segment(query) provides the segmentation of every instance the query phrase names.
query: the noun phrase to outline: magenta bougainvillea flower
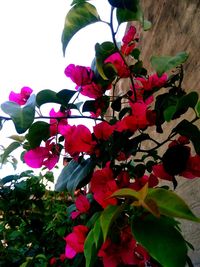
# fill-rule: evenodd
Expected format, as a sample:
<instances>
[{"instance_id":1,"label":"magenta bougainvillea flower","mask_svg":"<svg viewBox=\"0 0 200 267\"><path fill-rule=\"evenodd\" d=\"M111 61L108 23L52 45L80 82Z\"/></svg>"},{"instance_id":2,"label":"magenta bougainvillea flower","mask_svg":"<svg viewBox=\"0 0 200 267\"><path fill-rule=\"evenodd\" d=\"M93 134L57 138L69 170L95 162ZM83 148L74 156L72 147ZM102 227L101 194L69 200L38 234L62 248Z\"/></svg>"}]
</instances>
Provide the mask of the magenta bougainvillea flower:
<instances>
[{"instance_id":1,"label":"magenta bougainvillea flower","mask_svg":"<svg viewBox=\"0 0 200 267\"><path fill-rule=\"evenodd\" d=\"M95 145L92 139L92 136L90 131L87 127L83 125L73 126L68 125L65 130L64 137L65 135L65 151L71 155L73 157L74 157L78 156L80 152L84 152L88 154L91 154Z\"/></svg>"},{"instance_id":2,"label":"magenta bougainvillea flower","mask_svg":"<svg viewBox=\"0 0 200 267\"><path fill-rule=\"evenodd\" d=\"M115 192L118 188L117 184L114 178L112 169L107 166L106 167L100 170L96 170L93 174L91 181L91 191L92 191L94 195L94 199L104 208L108 205L115 205L117 204L117 200L114 198L107 198L112 195L111 194Z\"/></svg>"},{"instance_id":3,"label":"magenta bougainvillea flower","mask_svg":"<svg viewBox=\"0 0 200 267\"><path fill-rule=\"evenodd\" d=\"M128 30L126 34L124 36L122 40L123 43L121 47L121 52L125 55L129 55L133 50L136 47L138 39L138 35L136 35L136 29L135 27L131 25Z\"/></svg>"},{"instance_id":4,"label":"magenta bougainvillea flower","mask_svg":"<svg viewBox=\"0 0 200 267\"><path fill-rule=\"evenodd\" d=\"M150 256L147 252L142 246L138 245L131 232L130 227L126 227L118 234L119 236L118 240L119 239L117 243L115 243L109 239L106 240L99 251L98 256L102 258L104 266L105 267L116 267L122 265L138 266L143 267L148 265L144 265L150 260Z\"/></svg>"},{"instance_id":5,"label":"magenta bougainvillea flower","mask_svg":"<svg viewBox=\"0 0 200 267\"><path fill-rule=\"evenodd\" d=\"M53 107L49 112L50 118L50 135L53 136L54 136L59 133L63 135L64 135L66 127L68 124L68 123L67 119L55 119L58 118L65 117L71 113L69 112L62 112L60 111L56 112Z\"/></svg>"},{"instance_id":6,"label":"magenta bougainvillea flower","mask_svg":"<svg viewBox=\"0 0 200 267\"><path fill-rule=\"evenodd\" d=\"M104 62L105 63L112 63L114 66L117 72L118 76L122 78L126 78L130 76L130 71L128 67L125 63L123 59L119 53L117 52L113 54L108 57Z\"/></svg>"},{"instance_id":7,"label":"magenta bougainvillea flower","mask_svg":"<svg viewBox=\"0 0 200 267\"><path fill-rule=\"evenodd\" d=\"M64 71L66 76L70 78L77 86L81 86L86 85L91 83L94 75L93 72L90 67L78 66L80 65L75 66L74 64L69 64Z\"/></svg>"},{"instance_id":8,"label":"magenta bougainvillea flower","mask_svg":"<svg viewBox=\"0 0 200 267\"><path fill-rule=\"evenodd\" d=\"M21 93L16 93L12 91L10 92L9 97L9 101L15 102L16 103L20 105L22 105L26 104L27 101L33 91L30 87L23 87L20 92Z\"/></svg>"},{"instance_id":9,"label":"magenta bougainvillea flower","mask_svg":"<svg viewBox=\"0 0 200 267\"><path fill-rule=\"evenodd\" d=\"M75 257L77 253L80 253L84 251L84 244L86 237L87 234L89 230L89 228L84 225L78 225L73 227L73 232L68 235L64 238L66 242L65 253L66 258L71 259Z\"/></svg>"},{"instance_id":10,"label":"magenta bougainvillea flower","mask_svg":"<svg viewBox=\"0 0 200 267\"><path fill-rule=\"evenodd\" d=\"M70 78L77 86L75 87L81 94L90 98L94 98L96 99L102 96L105 91L106 90L111 88L110 86L107 88L106 89L101 86L100 84L96 84L93 80L94 78L94 74L90 67L78 66L80 65L75 66L74 64L71 64L66 67L65 72L66 76Z\"/></svg>"},{"instance_id":11,"label":"magenta bougainvillea flower","mask_svg":"<svg viewBox=\"0 0 200 267\"><path fill-rule=\"evenodd\" d=\"M27 165L33 168L39 168L43 166L45 166L50 170L53 168L58 161L59 159L59 154L58 147L53 141L51 144L51 140L49 140L45 143L45 147L37 147L28 151L24 154L24 160Z\"/></svg>"},{"instance_id":12,"label":"magenta bougainvillea flower","mask_svg":"<svg viewBox=\"0 0 200 267\"><path fill-rule=\"evenodd\" d=\"M165 73L160 77L156 74L158 73L154 73L147 78L137 77L135 80L135 87L138 91L138 89L142 90L141 89L148 91L152 90L154 88L158 88L162 87L166 84L168 77L169 76Z\"/></svg>"},{"instance_id":13,"label":"magenta bougainvillea flower","mask_svg":"<svg viewBox=\"0 0 200 267\"><path fill-rule=\"evenodd\" d=\"M137 191L138 191L143 188L146 183L148 183L148 187L151 188L156 186L157 184L158 186L159 181L157 177L153 174L150 174L150 176L146 175L141 176L143 177L137 178L135 180L129 187Z\"/></svg>"},{"instance_id":14,"label":"magenta bougainvillea flower","mask_svg":"<svg viewBox=\"0 0 200 267\"><path fill-rule=\"evenodd\" d=\"M77 209L78 210L71 213L71 218L73 219L77 218L80 214L85 213L90 209L90 203L88 199L85 195L80 194L76 199L75 204L75 205Z\"/></svg>"},{"instance_id":15,"label":"magenta bougainvillea flower","mask_svg":"<svg viewBox=\"0 0 200 267\"><path fill-rule=\"evenodd\" d=\"M97 139L106 140L108 140L110 136L111 136L113 132L115 127L106 122L102 122L97 124L93 127L94 134Z\"/></svg>"}]
</instances>

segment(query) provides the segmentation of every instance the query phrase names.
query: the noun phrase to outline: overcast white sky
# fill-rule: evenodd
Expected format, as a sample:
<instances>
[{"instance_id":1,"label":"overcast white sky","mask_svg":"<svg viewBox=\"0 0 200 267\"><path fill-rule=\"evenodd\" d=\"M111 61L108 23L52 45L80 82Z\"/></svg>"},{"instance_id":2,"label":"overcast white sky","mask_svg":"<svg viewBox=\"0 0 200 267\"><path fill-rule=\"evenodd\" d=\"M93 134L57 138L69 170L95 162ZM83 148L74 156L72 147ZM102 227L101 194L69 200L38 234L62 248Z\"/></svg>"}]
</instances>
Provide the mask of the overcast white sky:
<instances>
[{"instance_id":1,"label":"overcast white sky","mask_svg":"<svg viewBox=\"0 0 200 267\"><path fill-rule=\"evenodd\" d=\"M67 48L65 57L63 57L62 51L61 38L65 17L70 7L72 0L0 0L0 97L0 103L8 100L8 96L11 90L18 92L24 86L29 86L36 92L45 89L51 89L57 91L65 88L74 89L74 85L70 81L64 74L64 70L67 65L71 63L78 65L90 66L92 60L94 56L94 46L96 42L102 43L104 41L111 40L110 30L104 23L98 23L89 26L75 35ZM108 21L110 12L110 7L107 0L95 0L90 2L96 6L101 18ZM11 142L4 138L14 133L10 127L8 132L8 124L0 134L0 144L10 143ZM121 25L119 39L124 32L126 25ZM11 168L6 165L6 171ZM0 169L0 176L2 171Z\"/></svg>"}]
</instances>

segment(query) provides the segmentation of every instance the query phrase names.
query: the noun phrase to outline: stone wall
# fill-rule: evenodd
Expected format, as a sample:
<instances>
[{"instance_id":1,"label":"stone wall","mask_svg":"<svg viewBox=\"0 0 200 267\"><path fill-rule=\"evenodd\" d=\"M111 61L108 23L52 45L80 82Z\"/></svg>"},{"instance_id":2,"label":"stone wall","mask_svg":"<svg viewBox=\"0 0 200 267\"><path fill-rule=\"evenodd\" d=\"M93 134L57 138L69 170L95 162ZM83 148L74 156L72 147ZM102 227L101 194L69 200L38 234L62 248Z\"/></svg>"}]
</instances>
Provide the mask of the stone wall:
<instances>
[{"instance_id":1,"label":"stone wall","mask_svg":"<svg viewBox=\"0 0 200 267\"><path fill-rule=\"evenodd\" d=\"M145 18L152 22L152 27L150 31L142 33L140 44L142 52L141 56L145 66L148 70L151 69L149 62L151 55L174 55L181 51L185 51L189 53L189 58L184 66L185 76L184 74L183 88L187 91L194 90L200 93L200 36L199 32L200 28L200 0L164 0L150 1L142 0L142 4L145 16ZM179 178L180 182L176 190L178 194L184 198L197 216L200 216L200 179L196 179L189 181L183 178ZM199 224L186 221L182 221L182 226L186 240L192 243L196 250L189 253L195 267L200 267L200 226ZM169 125L166 124L165 132L169 132ZM188 118L189 120L192 113L188 113Z\"/></svg>"}]
</instances>

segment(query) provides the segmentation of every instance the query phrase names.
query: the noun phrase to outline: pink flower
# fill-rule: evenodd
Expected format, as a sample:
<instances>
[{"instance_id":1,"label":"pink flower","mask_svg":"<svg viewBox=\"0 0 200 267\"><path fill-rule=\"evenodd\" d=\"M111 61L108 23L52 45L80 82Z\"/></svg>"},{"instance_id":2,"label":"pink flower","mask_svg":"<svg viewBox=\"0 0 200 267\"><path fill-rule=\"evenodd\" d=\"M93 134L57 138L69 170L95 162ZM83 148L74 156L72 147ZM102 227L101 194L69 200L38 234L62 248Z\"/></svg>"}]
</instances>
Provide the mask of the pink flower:
<instances>
[{"instance_id":1,"label":"pink flower","mask_svg":"<svg viewBox=\"0 0 200 267\"><path fill-rule=\"evenodd\" d=\"M112 63L114 66L117 72L118 76L122 78L125 78L129 77L130 73L129 67L127 66L121 56L118 52L117 52L113 54L108 57L104 62L105 63Z\"/></svg>"},{"instance_id":2,"label":"pink flower","mask_svg":"<svg viewBox=\"0 0 200 267\"><path fill-rule=\"evenodd\" d=\"M78 210L71 213L71 218L73 219L77 218L80 214L85 213L90 209L90 203L87 197L81 194L76 198L75 205L77 209Z\"/></svg>"},{"instance_id":3,"label":"pink flower","mask_svg":"<svg viewBox=\"0 0 200 267\"><path fill-rule=\"evenodd\" d=\"M51 140L49 140L45 143L45 147L37 147L28 151L24 154L24 160L27 165L33 168L39 168L43 166L43 165L47 167L50 171L53 168L58 161L59 160L59 156L58 147L54 144L56 143L51 143L50 144Z\"/></svg>"},{"instance_id":4,"label":"pink flower","mask_svg":"<svg viewBox=\"0 0 200 267\"><path fill-rule=\"evenodd\" d=\"M121 46L121 50L124 55L129 55L133 50L136 46L136 42L138 38L136 35L135 37L136 33L136 28L134 26L130 26L129 29L125 35L122 40L123 41L123 45Z\"/></svg>"},{"instance_id":5,"label":"pink flower","mask_svg":"<svg viewBox=\"0 0 200 267\"><path fill-rule=\"evenodd\" d=\"M80 65L75 66L74 64L71 64L67 66L65 70L65 75L71 79L77 86L81 86L89 84L92 82L93 74L94 76L93 72L90 67L78 66Z\"/></svg>"},{"instance_id":6,"label":"pink flower","mask_svg":"<svg viewBox=\"0 0 200 267\"><path fill-rule=\"evenodd\" d=\"M164 86L167 81L168 77L166 73L164 73L160 78L156 73L154 74L149 76L148 79L140 77L136 78L136 83L135 85L136 89L143 89L147 91L149 91L153 89L154 88L159 88L163 86Z\"/></svg>"},{"instance_id":7,"label":"pink flower","mask_svg":"<svg viewBox=\"0 0 200 267\"><path fill-rule=\"evenodd\" d=\"M68 123L67 119L59 119L61 120L55 119L55 118L64 117L70 114L68 113L70 112L62 112L60 111L56 112L53 107L49 112L50 117L54 117L54 118L50 118L50 135L53 136L54 136L59 133L63 135L64 135L66 127L68 124Z\"/></svg>"},{"instance_id":8,"label":"pink flower","mask_svg":"<svg viewBox=\"0 0 200 267\"><path fill-rule=\"evenodd\" d=\"M66 236L65 239L66 243L65 254L66 258L70 259L74 258L77 253L82 253L84 250L84 244L86 237L87 234L89 230L89 228L83 225L78 225L74 227L73 228L73 232Z\"/></svg>"},{"instance_id":9,"label":"pink flower","mask_svg":"<svg viewBox=\"0 0 200 267\"><path fill-rule=\"evenodd\" d=\"M114 130L114 126L113 126L106 122L102 122L97 124L93 127L94 132L94 136L95 135L97 139L106 140L110 139L109 138L112 134Z\"/></svg>"},{"instance_id":10,"label":"pink flower","mask_svg":"<svg viewBox=\"0 0 200 267\"><path fill-rule=\"evenodd\" d=\"M20 92L21 93L16 93L12 91L11 92L9 95L9 101L15 102L16 103L20 105L22 105L26 104L27 101L33 91L31 88L27 87L23 87Z\"/></svg>"},{"instance_id":11,"label":"pink flower","mask_svg":"<svg viewBox=\"0 0 200 267\"><path fill-rule=\"evenodd\" d=\"M106 167L100 170L95 171L93 174L91 181L91 191L92 191L94 195L94 199L104 208L108 205L115 205L117 204L117 200L114 198L107 198L118 189L118 187L114 178L113 174L112 169L106 166Z\"/></svg>"},{"instance_id":12,"label":"pink flower","mask_svg":"<svg viewBox=\"0 0 200 267\"><path fill-rule=\"evenodd\" d=\"M79 153L84 152L88 153L88 154L92 153L94 146L94 144L92 140L92 136L90 131L87 127L83 125L73 126L68 125L65 130L64 137L65 135L65 151L69 153L72 157L75 157L79 155Z\"/></svg>"},{"instance_id":13,"label":"pink flower","mask_svg":"<svg viewBox=\"0 0 200 267\"><path fill-rule=\"evenodd\" d=\"M76 87L76 89L80 89L80 93L85 96L87 96L87 97L96 99L101 97L104 94L105 90L100 84L97 84L93 82L89 83L91 84L87 84L83 86L80 87L82 88ZM111 88L107 88L105 89L109 89Z\"/></svg>"}]
</instances>

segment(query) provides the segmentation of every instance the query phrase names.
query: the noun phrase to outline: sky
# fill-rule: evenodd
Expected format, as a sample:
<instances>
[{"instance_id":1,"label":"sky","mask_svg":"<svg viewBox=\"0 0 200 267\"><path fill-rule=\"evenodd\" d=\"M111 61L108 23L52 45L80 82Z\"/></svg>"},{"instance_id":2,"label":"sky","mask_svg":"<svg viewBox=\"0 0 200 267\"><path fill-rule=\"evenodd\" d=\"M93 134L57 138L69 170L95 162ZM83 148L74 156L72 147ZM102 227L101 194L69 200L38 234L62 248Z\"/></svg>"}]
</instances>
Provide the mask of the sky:
<instances>
[{"instance_id":1,"label":"sky","mask_svg":"<svg viewBox=\"0 0 200 267\"><path fill-rule=\"evenodd\" d=\"M94 45L98 42L100 43L111 40L110 28L103 23L97 23L86 27L77 33L72 39L67 48L65 57L63 56L62 49L61 38L65 17L70 8L71 0L0 0L0 32L1 36L0 40L0 103L7 101L10 91L19 92L23 86L28 86L32 88L35 93L44 89L49 89L57 91L64 89L74 89L74 85L64 74L64 69L71 63L78 65L90 66L94 55ZM101 19L109 21L110 7L107 0L95 0L88 2L96 6ZM16 134L13 125L9 121L0 132L0 144L7 145L12 141L8 137L13 134ZM11 166L5 165L0 172L0 177L9 171L13 174L14 170ZM126 27L122 23L118 37L120 42ZM1 110L0 115L4 115Z\"/></svg>"}]
</instances>

